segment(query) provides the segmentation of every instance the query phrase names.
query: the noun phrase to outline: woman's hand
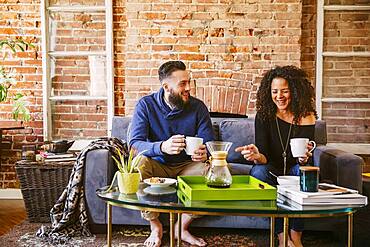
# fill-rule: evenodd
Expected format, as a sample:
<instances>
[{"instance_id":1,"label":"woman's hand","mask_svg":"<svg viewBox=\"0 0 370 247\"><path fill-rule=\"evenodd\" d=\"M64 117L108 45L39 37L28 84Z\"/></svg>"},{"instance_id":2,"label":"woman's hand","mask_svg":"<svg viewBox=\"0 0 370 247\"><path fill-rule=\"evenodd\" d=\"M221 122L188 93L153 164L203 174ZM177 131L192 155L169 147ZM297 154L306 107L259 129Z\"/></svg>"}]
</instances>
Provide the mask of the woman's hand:
<instances>
[{"instance_id":1,"label":"woman's hand","mask_svg":"<svg viewBox=\"0 0 370 247\"><path fill-rule=\"evenodd\" d=\"M313 149L313 145L310 143L308 143L307 146L307 151L304 157L299 157L298 160L299 164L303 165L307 164L308 161L311 156L312 158L312 155L311 150Z\"/></svg>"},{"instance_id":2,"label":"woman's hand","mask_svg":"<svg viewBox=\"0 0 370 247\"><path fill-rule=\"evenodd\" d=\"M241 152L241 155L248 161L252 161L256 163L263 163L262 160L262 156L258 149L254 144L249 144L251 145L240 146L242 147L238 147L234 150L237 152Z\"/></svg>"}]
</instances>

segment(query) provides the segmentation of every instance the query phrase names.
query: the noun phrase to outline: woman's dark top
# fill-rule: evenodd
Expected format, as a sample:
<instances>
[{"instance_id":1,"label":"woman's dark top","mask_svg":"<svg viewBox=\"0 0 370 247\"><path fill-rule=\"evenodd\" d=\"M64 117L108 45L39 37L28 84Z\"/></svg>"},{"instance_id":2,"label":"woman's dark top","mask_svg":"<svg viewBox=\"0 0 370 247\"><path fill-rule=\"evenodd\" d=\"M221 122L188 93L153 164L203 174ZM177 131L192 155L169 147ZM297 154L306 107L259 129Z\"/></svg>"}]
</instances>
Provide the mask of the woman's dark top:
<instances>
[{"instance_id":1,"label":"woman's dark top","mask_svg":"<svg viewBox=\"0 0 370 247\"><path fill-rule=\"evenodd\" d=\"M267 159L267 162L275 167L279 171L283 174L284 167L284 163L282 155L283 151L280 141L275 118L269 121L265 121L261 118L261 114L257 113L255 120L255 139L256 145L260 153L264 154ZM314 140L315 125L293 125L291 130L290 139L295 138L307 138L310 140ZM284 148L286 144L290 126L291 124L279 118L277 118ZM292 156L290 145L290 140L288 140L289 143L287 147L287 165L286 170L288 174L290 168L298 163L298 160Z\"/></svg>"}]
</instances>

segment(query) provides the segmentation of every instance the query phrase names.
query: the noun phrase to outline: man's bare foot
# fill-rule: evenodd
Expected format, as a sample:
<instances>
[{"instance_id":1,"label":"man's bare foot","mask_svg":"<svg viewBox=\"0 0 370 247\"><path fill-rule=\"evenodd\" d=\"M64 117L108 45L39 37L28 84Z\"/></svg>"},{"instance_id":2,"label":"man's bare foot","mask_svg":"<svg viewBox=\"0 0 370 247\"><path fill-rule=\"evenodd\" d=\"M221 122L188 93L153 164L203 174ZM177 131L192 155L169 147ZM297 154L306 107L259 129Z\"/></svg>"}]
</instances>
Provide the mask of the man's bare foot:
<instances>
[{"instance_id":1,"label":"man's bare foot","mask_svg":"<svg viewBox=\"0 0 370 247\"><path fill-rule=\"evenodd\" d=\"M291 238L295 246L296 247L303 247L303 245L301 241L302 236L302 232L294 231L296 230L292 230L290 231L291 235Z\"/></svg>"},{"instance_id":2,"label":"man's bare foot","mask_svg":"<svg viewBox=\"0 0 370 247\"><path fill-rule=\"evenodd\" d=\"M149 237L145 240L144 245L147 247L160 247L161 245L161 241L163 234L163 228L161 222L157 219L155 219L150 221L151 231L151 233Z\"/></svg>"},{"instance_id":3,"label":"man's bare foot","mask_svg":"<svg viewBox=\"0 0 370 247\"><path fill-rule=\"evenodd\" d=\"M184 241L190 244L191 245L201 246L202 247L207 245L207 244L204 239L197 237L193 236L188 230L183 230L181 234L181 238L183 242ZM177 240L177 235L176 238Z\"/></svg>"},{"instance_id":4,"label":"man's bare foot","mask_svg":"<svg viewBox=\"0 0 370 247\"><path fill-rule=\"evenodd\" d=\"M188 230L190 224L193 220L193 219L190 215L186 214L183 214L182 217L181 237L181 240L186 242L190 244L191 245L201 246L202 247L207 245L207 243L201 238L193 236ZM176 229L175 234L175 238L178 239L178 230L177 232L178 226L178 222L176 222L175 229Z\"/></svg>"},{"instance_id":5,"label":"man's bare foot","mask_svg":"<svg viewBox=\"0 0 370 247\"><path fill-rule=\"evenodd\" d=\"M284 237L283 233L279 233L278 235L279 243L279 247L283 247L284 245ZM296 247L292 240L291 240L289 236L288 237L288 247Z\"/></svg>"}]
</instances>

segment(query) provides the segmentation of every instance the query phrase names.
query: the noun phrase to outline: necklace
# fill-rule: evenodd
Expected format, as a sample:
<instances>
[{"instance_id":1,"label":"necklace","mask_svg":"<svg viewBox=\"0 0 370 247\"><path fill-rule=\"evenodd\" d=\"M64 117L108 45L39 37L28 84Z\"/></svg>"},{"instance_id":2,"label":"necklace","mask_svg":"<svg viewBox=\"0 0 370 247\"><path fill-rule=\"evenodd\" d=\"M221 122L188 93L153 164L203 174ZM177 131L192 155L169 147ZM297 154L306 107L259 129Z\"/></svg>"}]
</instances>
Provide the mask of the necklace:
<instances>
[{"instance_id":1,"label":"necklace","mask_svg":"<svg viewBox=\"0 0 370 247\"><path fill-rule=\"evenodd\" d=\"M282 157L283 157L284 165L284 175L286 175L286 165L287 153L286 153L290 137L292 125L292 122L290 125L288 135L287 137L285 146L284 147L283 141L281 135L281 134L277 117L275 117L276 123L277 128L280 142L281 146L283 150Z\"/></svg>"}]
</instances>

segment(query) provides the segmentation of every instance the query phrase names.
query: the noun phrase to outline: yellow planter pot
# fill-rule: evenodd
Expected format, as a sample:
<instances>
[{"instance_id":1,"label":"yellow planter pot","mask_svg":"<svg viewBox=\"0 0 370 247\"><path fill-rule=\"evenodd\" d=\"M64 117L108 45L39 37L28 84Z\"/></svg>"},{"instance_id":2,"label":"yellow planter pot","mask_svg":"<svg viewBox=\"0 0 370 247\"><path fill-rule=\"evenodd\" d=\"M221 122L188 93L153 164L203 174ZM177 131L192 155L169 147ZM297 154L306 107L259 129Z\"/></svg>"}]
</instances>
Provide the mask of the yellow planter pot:
<instances>
[{"instance_id":1,"label":"yellow planter pot","mask_svg":"<svg viewBox=\"0 0 370 247\"><path fill-rule=\"evenodd\" d=\"M120 193L128 194L132 194L137 192L139 187L140 179L140 174L138 173L122 173L118 171L117 172L118 185Z\"/></svg>"}]
</instances>

